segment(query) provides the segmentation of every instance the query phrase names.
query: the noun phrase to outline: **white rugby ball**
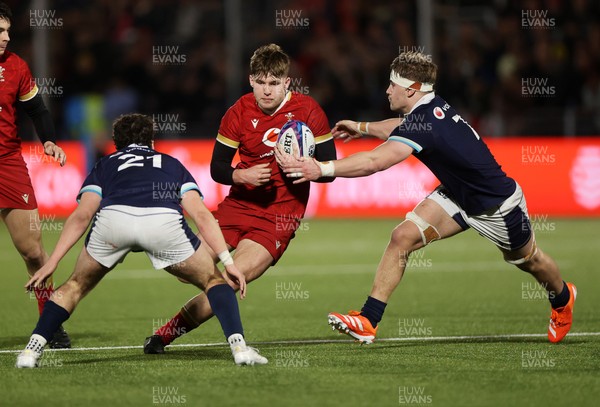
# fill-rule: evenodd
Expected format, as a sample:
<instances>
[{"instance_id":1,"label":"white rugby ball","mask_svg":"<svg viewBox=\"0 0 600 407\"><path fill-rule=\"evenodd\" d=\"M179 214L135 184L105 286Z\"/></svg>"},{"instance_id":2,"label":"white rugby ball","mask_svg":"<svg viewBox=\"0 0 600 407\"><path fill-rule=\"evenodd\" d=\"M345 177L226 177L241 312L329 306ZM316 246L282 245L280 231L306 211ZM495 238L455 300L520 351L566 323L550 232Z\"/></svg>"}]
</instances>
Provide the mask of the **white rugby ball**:
<instances>
[{"instance_id":1,"label":"white rugby ball","mask_svg":"<svg viewBox=\"0 0 600 407\"><path fill-rule=\"evenodd\" d=\"M286 154L293 154L295 145L301 157L313 157L315 152L315 142L313 133L308 126L304 122L296 120L290 120L282 127L278 135L277 143L283 147Z\"/></svg>"}]
</instances>

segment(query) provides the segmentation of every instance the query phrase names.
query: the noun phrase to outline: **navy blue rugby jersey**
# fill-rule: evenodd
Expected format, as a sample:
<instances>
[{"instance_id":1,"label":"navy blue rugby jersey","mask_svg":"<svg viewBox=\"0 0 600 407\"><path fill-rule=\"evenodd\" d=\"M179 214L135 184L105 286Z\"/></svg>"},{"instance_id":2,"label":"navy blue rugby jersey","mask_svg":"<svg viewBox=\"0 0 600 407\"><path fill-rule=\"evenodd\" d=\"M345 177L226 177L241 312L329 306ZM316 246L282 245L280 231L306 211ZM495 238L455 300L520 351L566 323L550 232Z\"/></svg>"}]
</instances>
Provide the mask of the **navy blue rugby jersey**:
<instances>
[{"instance_id":1,"label":"navy blue rugby jersey","mask_svg":"<svg viewBox=\"0 0 600 407\"><path fill-rule=\"evenodd\" d=\"M148 147L133 144L99 160L84 182L77 198L79 200L84 192L93 192L99 194L102 198L100 208L112 205L125 205L137 207L162 207L174 209L182 213L180 203L181 197L186 191L195 190L202 196L200 190L193 177L185 167L176 159L168 155L160 153Z\"/></svg>"},{"instance_id":2,"label":"navy blue rugby jersey","mask_svg":"<svg viewBox=\"0 0 600 407\"><path fill-rule=\"evenodd\" d=\"M391 133L389 140L405 143L414 149L413 155L426 165L447 189L452 197L468 215L477 215L500 204L515 192L516 182L507 176L477 132L442 98L430 93L422 98L399 126Z\"/></svg>"}]
</instances>

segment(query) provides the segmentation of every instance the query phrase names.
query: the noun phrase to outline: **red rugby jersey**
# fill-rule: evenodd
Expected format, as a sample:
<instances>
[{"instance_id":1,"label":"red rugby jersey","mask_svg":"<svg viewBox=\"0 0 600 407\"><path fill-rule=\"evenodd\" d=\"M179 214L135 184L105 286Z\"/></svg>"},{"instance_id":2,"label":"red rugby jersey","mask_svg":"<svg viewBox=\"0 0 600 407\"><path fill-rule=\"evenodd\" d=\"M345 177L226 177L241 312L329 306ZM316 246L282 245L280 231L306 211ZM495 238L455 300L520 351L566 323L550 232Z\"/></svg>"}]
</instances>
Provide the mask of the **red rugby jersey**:
<instances>
[{"instance_id":1,"label":"red rugby jersey","mask_svg":"<svg viewBox=\"0 0 600 407\"><path fill-rule=\"evenodd\" d=\"M309 195L310 183L292 184L292 180L286 177L277 165L274 155L274 149L279 131L288 120L299 120L305 122L314 134L317 150L320 144L332 138L327 118L322 109L314 99L307 95L289 91L281 105L272 115L265 114L258 106L252 92L243 96L226 112L221 121L217 141L238 150L241 162L235 167L242 169L268 162L272 170L270 182L260 187L248 185L232 185L227 199L243 201L246 205L274 216L292 215L302 217L305 211Z\"/></svg>"},{"instance_id":2,"label":"red rugby jersey","mask_svg":"<svg viewBox=\"0 0 600 407\"><path fill-rule=\"evenodd\" d=\"M0 157L21 152L21 141L17 134L16 117L16 105L17 101L27 101L34 97L38 92L38 88L31 74L27 63L17 55L9 51L5 51L0 58Z\"/></svg>"}]
</instances>

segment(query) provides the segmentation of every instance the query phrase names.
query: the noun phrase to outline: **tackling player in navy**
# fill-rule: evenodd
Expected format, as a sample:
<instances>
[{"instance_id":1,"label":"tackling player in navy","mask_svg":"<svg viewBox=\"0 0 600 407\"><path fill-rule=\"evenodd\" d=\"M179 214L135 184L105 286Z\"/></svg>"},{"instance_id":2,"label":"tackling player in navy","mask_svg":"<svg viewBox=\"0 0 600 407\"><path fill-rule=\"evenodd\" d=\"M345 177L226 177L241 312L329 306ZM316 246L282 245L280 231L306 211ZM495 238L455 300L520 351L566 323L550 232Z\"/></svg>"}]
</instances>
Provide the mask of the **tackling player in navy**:
<instances>
[{"instance_id":1,"label":"tackling player in navy","mask_svg":"<svg viewBox=\"0 0 600 407\"><path fill-rule=\"evenodd\" d=\"M78 196L80 203L67 220L55 249L46 263L26 284L26 289L33 289L49 278L57 268L60 261L85 232L93 218L94 221L70 278L54 292L47 303L26 348L17 358L17 367L33 368L37 366L45 346L59 326L68 319L81 299L131 251L145 251L156 269L161 268L205 291L212 310L220 322L231 349L236 364L266 364L267 360L254 349L246 346L237 302L234 291L217 269L209 253L209 248L217 254L224 265L227 275L240 286L241 298L245 295L246 284L244 276L235 265L216 220L203 203L201 193L193 177L177 159L153 150L154 138L153 123L150 117L138 114L128 114L118 118L113 125L113 138L118 151L99 160L83 184ZM182 216L184 208L197 226L204 239L203 245Z\"/></svg>"},{"instance_id":2,"label":"tackling player in navy","mask_svg":"<svg viewBox=\"0 0 600 407\"><path fill-rule=\"evenodd\" d=\"M553 259L537 247L529 219L524 196L520 186L506 175L476 131L447 103L433 92L438 67L425 55L415 52L407 52L399 55L391 65L390 83L387 92L391 110L403 117L368 123L345 120L337 123L332 132L338 138L357 138L368 134L387 141L371 151L358 153L340 160L323 162L286 155L278 148L276 158L288 176L299 178L295 182L302 182L326 176L345 177L363 177L386 169L413 155L425 164L442 183L406 216L406 220L397 226L379 264L372 289L360 313L352 310L348 315L329 313L329 322L332 327L350 335L362 343L372 343L389 298L402 279L410 253L423 247L435 240L451 237L471 227L498 247L506 261L531 274L548 292L552 309L547 338L552 342L560 342L569 331L572 323L572 311L577 291L573 284L564 282Z\"/></svg>"}]
</instances>

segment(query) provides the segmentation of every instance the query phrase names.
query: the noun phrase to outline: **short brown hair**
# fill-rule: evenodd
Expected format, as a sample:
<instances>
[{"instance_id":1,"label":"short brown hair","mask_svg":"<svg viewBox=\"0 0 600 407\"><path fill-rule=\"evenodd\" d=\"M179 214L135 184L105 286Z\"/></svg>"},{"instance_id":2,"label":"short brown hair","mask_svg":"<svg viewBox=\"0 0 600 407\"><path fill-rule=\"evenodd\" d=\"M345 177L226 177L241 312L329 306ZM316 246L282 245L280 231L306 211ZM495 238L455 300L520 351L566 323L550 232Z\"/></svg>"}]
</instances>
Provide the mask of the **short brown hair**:
<instances>
[{"instance_id":1,"label":"short brown hair","mask_svg":"<svg viewBox=\"0 0 600 407\"><path fill-rule=\"evenodd\" d=\"M279 45L272 43L260 47L255 51L250 60L250 74L253 76L267 76L272 75L277 78L286 77L288 76L290 64L290 57L283 51Z\"/></svg>"},{"instance_id":2,"label":"short brown hair","mask_svg":"<svg viewBox=\"0 0 600 407\"><path fill-rule=\"evenodd\" d=\"M154 130L153 121L151 117L141 114L133 113L119 116L113 123L113 140L117 150L124 148L131 144L136 144L151 147L154 139Z\"/></svg>"},{"instance_id":3,"label":"short brown hair","mask_svg":"<svg viewBox=\"0 0 600 407\"><path fill-rule=\"evenodd\" d=\"M389 67L400 76L417 82L435 84L437 73L437 65L431 61L431 56L426 55L415 51L402 52L398 57L397 56Z\"/></svg>"}]
</instances>

